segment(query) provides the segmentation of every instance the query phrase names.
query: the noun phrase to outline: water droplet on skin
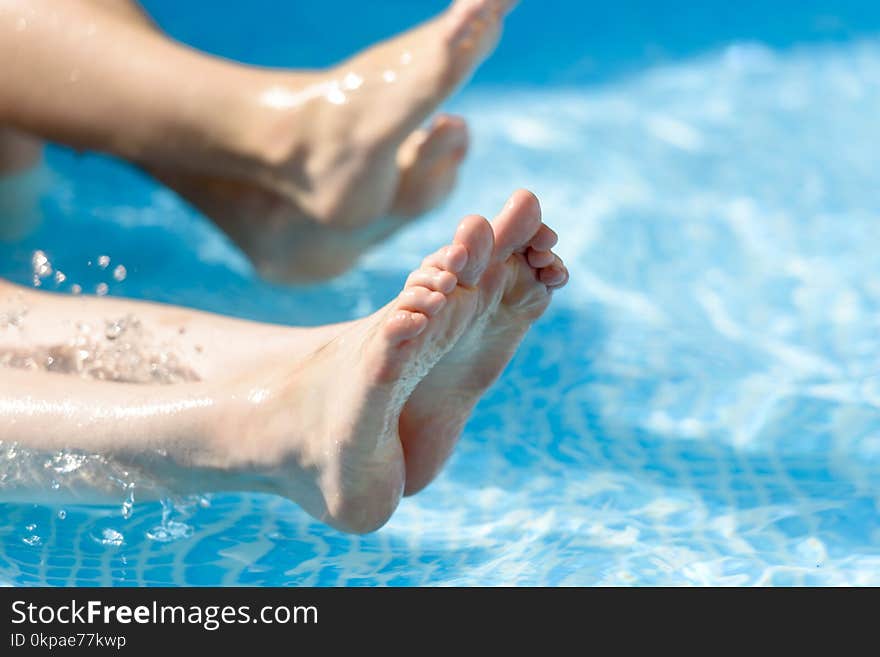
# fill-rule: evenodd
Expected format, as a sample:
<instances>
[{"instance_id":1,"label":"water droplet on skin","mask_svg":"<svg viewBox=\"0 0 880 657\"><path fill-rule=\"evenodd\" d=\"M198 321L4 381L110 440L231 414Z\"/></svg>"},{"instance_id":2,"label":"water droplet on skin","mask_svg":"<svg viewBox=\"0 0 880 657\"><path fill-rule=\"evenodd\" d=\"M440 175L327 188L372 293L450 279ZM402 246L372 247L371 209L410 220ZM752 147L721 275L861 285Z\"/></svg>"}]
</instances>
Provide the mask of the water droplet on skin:
<instances>
[{"instance_id":1,"label":"water droplet on skin","mask_svg":"<svg viewBox=\"0 0 880 657\"><path fill-rule=\"evenodd\" d=\"M391 70L387 70L382 74L383 80L387 83L393 83L397 78L397 73Z\"/></svg>"},{"instance_id":2,"label":"water droplet on skin","mask_svg":"<svg viewBox=\"0 0 880 657\"><path fill-rule=\"evenodd\" d=\"M95 287L95 292L97 296L104 296L108 294L109 288L106 283L100 283Z\"/></svg>"},{"instance_id":3,"label":"water droplet on skin","mask_svg":"<svg viewBox=\"0 0 880 657\"><path fill-rule=\"evenodd\" d=\"M120 320L106 322L105 333L105 337L109 340L115 340L125 331L125 319Z\"/></svg>"},{"instance_id":4,"label":"water droplet on skin","mask_svg":"<svg viewBox=\"0 0 880 657\"><path fill-rule=\"evenodd\" d=\"M15 28L17 32L22 32L27 29L27 21L23 16L17 19Z\"/></svg>"},{"instance_id":5,"label":"water droplet on skin","mask_svg":"<svg viewBox=\"0 0 880 657\"><path fill-rule=\"evenodd\" d=\"M349 72L344 76L342 85L344 89L349 90L355 90L359 88L363 83L363 78L355 73Z\"/></svg>"},{"instance_id":6,"label":"water droplet on skin","mask_svg":"<svg viewBox=\"0 0 880 657\"><path fill-rule=\"evenodd\" d=\"M126 267L122 265L118 265L113 272L113 277L117 282L121 282L125 280L127 276L127 271Z\"/></svg>"},{"instance_id":7,"label":"water droplet on skin","mask_svg":"<svg viewBox=\"0 0 880 657\"><path fill-rule=\"evenodd\" d=\"M345 95L336 85L327 91L326 96L327 100L331 103L335 105L341 105L345 103L347 99Z\"/></svg>"}]
</instances>

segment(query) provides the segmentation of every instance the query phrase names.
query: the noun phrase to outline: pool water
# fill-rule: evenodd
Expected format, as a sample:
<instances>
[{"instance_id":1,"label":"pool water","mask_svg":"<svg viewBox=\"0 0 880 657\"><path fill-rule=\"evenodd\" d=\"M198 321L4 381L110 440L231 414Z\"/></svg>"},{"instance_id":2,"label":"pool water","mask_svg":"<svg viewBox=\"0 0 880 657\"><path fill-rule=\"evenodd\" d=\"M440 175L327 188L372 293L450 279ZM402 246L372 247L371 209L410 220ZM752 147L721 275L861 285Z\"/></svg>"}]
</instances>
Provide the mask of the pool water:
<instances>
[{"instance_id":1,"label":"pool water","mask_svg":"<svg viewBox=\"0 0 880 657\"><path fill-rule=\"evenodd\" d=\"M58 288L107 286L111 294L172 302L267 321L310 325L360 316L389 300L421 257L447 240L458 216L498 209L515 184L537 192L573 278L529 336L504 376L479 406L448 469L427 491L405 501L387 527L368 537L349 537L320 525L284 499L254 495L221 495L144 504L122 481L117 506L0 504L0 582L15 584L491 585L696 584L880 584L880 267L875 251L880 239L877 145L880 141L880 12L865 3L779 2L771 13L749 0L732 15L722 2L674 3L679 19L645 1L608 5L527 1L511 18L508 39L486 69L450 105L470 120L475 145L450 204L366 257L357 271L323 286L299 290L267 285L208 222L136 171L104 158L53 148L31 213L42 222L28 237L0 246L0 275L27 284L34 250L40 249L68 278ZM285 20L266 20L271 2L217 4L216 29L202 26L196 10L154 0L147 4L173 33L214 51L266 64L321 64L431 13L439 2L383 2L390 10L370 13L352 2L327 3L359 14L349 25L331 22L329 9L298 3L280 10ZM128 273L121 283L110 274L121 263ZM100 254L110 255L111 267L95 267Z\"/></svg>"}]
</instances>

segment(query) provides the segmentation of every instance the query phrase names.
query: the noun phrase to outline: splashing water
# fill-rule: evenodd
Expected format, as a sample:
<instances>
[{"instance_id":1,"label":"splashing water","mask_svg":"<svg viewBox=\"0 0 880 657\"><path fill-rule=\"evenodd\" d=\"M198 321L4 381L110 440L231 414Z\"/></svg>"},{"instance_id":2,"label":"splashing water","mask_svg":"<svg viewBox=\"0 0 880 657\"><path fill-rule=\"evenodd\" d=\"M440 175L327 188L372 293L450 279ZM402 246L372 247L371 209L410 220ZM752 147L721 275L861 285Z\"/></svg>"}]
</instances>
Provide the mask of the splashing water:
<instances>
[{"instance_id":1,"label":"splashing water","mask_svg":"<svg viewBox=\"0 0 880 657\"><path fill-rule=\"evenodd\" d=\"M334 314L340 320L379 306L398 289L408 270L450 237L452 217L498 209L515 181L535 189L573 275L571 288L556 297L549 315L534 327L508 371L477 409L450 466L429 490L405 501L389 525L376 535L351 538L325 528L282 499L258 495L213 495L210 506L150 503L140 480L135 514L124 520L119 509L130 490L116 485L113 506L85 509L63 501L68 517L59 522L51 506L5 505L0 538L2 575L12 583L267 584L880 584L880 387L878 374L880 290L875 249L880 236L876 147L880 137L880 43L874 41L779 52L747 43L597 88L473 91L464 94L457 107L473 119L474 153L461 178L461 191L445 209L367 257L360 271L313 292L295 293L259 283L219 234L164 192L147 188L141 208L112 189L139 189L133 177L78 202L97 207L95 223L120 243L105 247L133 264L138 249L124 253L122 230L141 229L163 261L137 260L141 283L128 281L130 293L273 321L305 323ZM77 177L125 175L59 158L72 179L54 187L47 202L61 208L84 187ZM89 539L109 527L125 535L122 545L106 546ZM21 539L39 534L43 544L30 546ZM81 476L92 460L77 470L52 477Z\"/></svg>"},{"instance_id":2,"label":"splashing water","mask_svg":"<svg viewBox=\"0 0 880 657\"><path fill-rule=\"evenodd\" d=\"M5 367L79 375L83 378L107 381L146 384L170 384L199 380L198 375L182 361L174 345L156 345L148 332L136 317L129 315L113 320L105 320L103 328L86 320L76 325L76 333L64 344L25 350L0 350L0 367ZM24 312L14 315L9 311L5 317L14 317L8 324L20 328L24 325Z\"/></svg>"}]
</instances>

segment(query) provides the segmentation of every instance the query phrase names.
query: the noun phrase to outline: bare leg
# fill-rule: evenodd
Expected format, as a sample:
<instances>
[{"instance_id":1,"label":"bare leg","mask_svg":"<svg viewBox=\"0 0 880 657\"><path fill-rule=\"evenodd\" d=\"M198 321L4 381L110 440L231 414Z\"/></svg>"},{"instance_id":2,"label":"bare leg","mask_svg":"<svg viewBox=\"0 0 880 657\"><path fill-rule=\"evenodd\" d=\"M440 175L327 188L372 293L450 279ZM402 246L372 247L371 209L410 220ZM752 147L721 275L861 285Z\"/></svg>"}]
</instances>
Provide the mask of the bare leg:
<instances>
[{"instance_id":1,"label":"bare leg","mask_svg":"<svg viewBox=\"0 0 880 657\"><path fill-rule=\"evenodd\" d=\"M145 12L137 0L87 0L94 6L103 9L105 12L110 13L121 19L133 24L155 29L156 25L149 15Z\"/></svg>"},{"instance_id":2,"label":"bare leg","mask_svg":"<svg viewBox=\"0 0 880 657\"><path fill-rule=\"evenodd\" d=\"M42 141L32 135L16 130L0 126L0 176L5 174L18 173L35 165L39 160L42 153L43 145ZM88 0L93 4L107 12L112 12L120 18L145 27L154 26L152 21L135 0Z\"/></svg>"},{"instance_id":3,"label":"bare leg","mask_svg":"<svg viewBox=\"0 0 880 657\"><path fill-rule=\"evenodd\" d=\"M78 147L105 150L141 164L217 221L269 277L290 280L326 277L346 270L365 249L440 201L452 186L468 140L462 120L443 116L424 131L418 127L492 48L511 0L459 0L435 20L324 72L291 72L256 69L209 57L172 42L139 18L135 7L82 0L0 0L0 60L14 65L0 67L0 123Z\"/></svg>"},{"instance_id":4,"label":"bare leg","mask_svg":"<svg viewBox=\"0 0 880 657\"><path fill-rule=\"evenodd\" d=\"M384 308L363 320L313 329L293 329L242 322L171 307L102 299L63 298L6 286L2 292L11 308L26 305L28 313L22 321L9 322L0 350L15 353L24 347L64 341L77 317L90 316L96 321L124 314L138 315L159 341L176 342L183 355L201 349L202 358L192 358L190 381L169 385L138 385L90 380L50 373L0 369L0 438L31 450L75 449L105 455L137 467L176 491L251 490L275 492L293 499L315 516L345 531L373 531L387 520L405 492L416 492L435 476L477 400L503 369L531 322L549 305L551 290L565 284L568 272L548 248L553 234L543 225L535 198L518 192L492 224L474 215L463 220L451 244L428 258L410 278L401 294Z\"/></svg>"}]
</instances>

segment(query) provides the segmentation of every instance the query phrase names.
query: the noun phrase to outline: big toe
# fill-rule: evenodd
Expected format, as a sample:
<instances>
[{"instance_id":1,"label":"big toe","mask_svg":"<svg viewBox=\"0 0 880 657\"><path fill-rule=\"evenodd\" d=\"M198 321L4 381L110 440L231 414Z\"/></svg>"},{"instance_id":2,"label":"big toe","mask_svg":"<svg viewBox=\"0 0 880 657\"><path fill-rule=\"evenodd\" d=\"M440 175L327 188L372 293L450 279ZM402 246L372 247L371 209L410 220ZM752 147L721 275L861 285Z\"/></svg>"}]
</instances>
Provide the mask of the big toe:
<instances>
[{"instance_id":1,"label":"big toe","mask_svg":"<svg viewBox=\"0 0 880 657\"><path fill-rule=\"evenodd\" d=\"M475 57L483 56L494 47L500 33L501 23L506 14L510 12L519 0L456 0L451 7L449 15L454 27L453 36L453 44L471 53Z\"/></svg>"},{"instance_id":2,"label":"big toe","mask_svg":"<svg viewBox=\"0 0 880 657\"><path fill-rule=\"evenodd\" d=\"M416 131L403 143L398 152L397 161L400 172L400 180L392 212L396 217L407 218L416 217L427 212L441 203L454 188L459 167L467 152L469 138L466 123L462 118L448 115L440 115L430 128Z\"/></svg>"},{"instance_id":3,"label":"big toe","mask_svg":"<svg viewBox=\"0 0 880 657\"><path fill-rule=\"evenodd\" d=\"M509 199L502 210L492 222L492 228L494 232L495 250L496 257L502 260L517 252L524 252L535 237L542 229L542 215L539 201L533 193L525 190L518 190Z\"/></svg>"}]
</instances>

